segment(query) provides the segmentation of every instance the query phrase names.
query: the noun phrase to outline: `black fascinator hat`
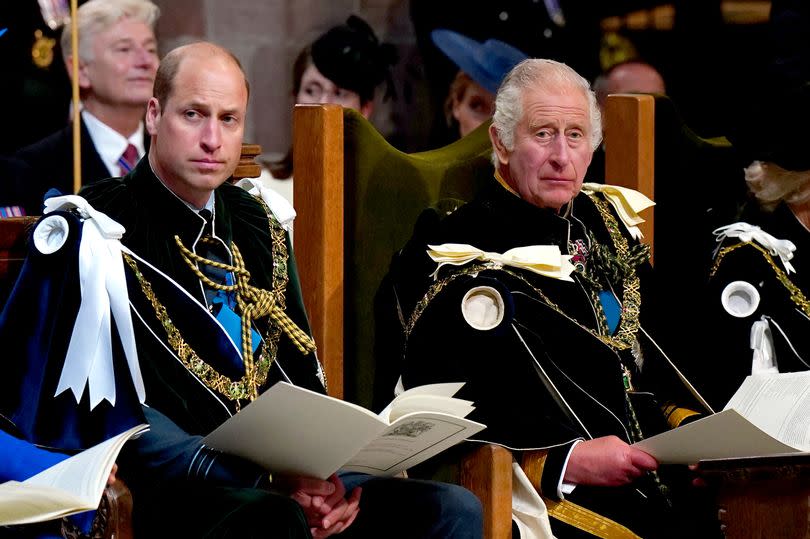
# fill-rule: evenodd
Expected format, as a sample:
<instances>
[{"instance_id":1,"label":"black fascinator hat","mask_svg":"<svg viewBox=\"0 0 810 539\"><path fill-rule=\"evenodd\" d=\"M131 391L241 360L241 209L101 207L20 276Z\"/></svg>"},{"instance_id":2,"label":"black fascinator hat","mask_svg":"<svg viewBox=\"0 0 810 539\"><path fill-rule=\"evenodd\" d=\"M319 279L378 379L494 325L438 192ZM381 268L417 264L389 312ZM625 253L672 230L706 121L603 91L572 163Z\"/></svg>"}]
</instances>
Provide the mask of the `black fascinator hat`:
<instances>
[{"instance_id":1,"label":"black fascinator hat","mask_svg":"<svg viewBox=\"0 0 810 539\"><path fill-rule=\"evenodd\" d=\"M312 60L316 68L327 78L339 86L358 93L363 103L373 99L375 89L383 82L387 82L386 98L393 95L393 82L391 76L391 67L399 60L394 45L379 42L371 27L364 20L352 14L344 24L332 28L314 42L311 49Z\"/></svg>"}]
</instances>

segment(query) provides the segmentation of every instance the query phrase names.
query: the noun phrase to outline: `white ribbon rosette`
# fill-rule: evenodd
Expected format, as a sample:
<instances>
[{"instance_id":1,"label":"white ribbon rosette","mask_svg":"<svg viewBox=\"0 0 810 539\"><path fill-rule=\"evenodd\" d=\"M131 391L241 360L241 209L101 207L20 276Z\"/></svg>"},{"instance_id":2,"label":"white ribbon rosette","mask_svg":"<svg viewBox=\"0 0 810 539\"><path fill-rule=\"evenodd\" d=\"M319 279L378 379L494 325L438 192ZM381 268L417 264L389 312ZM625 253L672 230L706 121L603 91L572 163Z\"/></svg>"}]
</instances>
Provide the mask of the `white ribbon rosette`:
<instances>
[{"instance_id":1,"label":"white ribbon rosette","mask_svg":"<svg viewBox=\"0 0 810 539\"><path fill-rule=\"evenodd\" d=\"M778 256L788 274L796 271L790 262L793 257L796 247L794 243L785 239L779 239L761 229L760 227L744 222L737 222L716 229L713 233L716 237L716 241L720 244L727 238L737 238L743 242L755 242L764 248L773 256Z\"/></svg>"},{"instance_id":2,"label":"white ribbon rosette","mask_svg":"<svg viewBox=\"0 0 810 539\"><path fill-rule=\"evenodd\" d=\"M114 405L116 397L112 352L111 315L114 319L136 392L141 403L145 402L145 389L138 361L123 263L120 239L125 231L124 227L103 213L95 210L84 198L74 195L46 199L44 213L74 209L84 220L79 255L79 268L81 300L55 396L69 389L79 403L86 384L89 392L91 410L105 399ZM68 232L67 221L59 216L44 218L37 228L43 228L39 237L35 234L35 245L42 253L53 252L53 242L64 243Z\"/></svg>"},{"instance_id":3,"label":"white ribbon rosette","mask_svg":"<svg viewBox=\"0 0 810 539\"><path fill-rule=\"evenodd\" d=\"M571 255L562 255L558 246L546 245L520 247L511 249L502 254L493 252L486 252L466 244L447 243L438 246L428 245L429 249L427 253L433 261L437 262L438 266L432 275L435 279L440 268L447 264L461 266L476 260L491 262L503 266L508 266L528 270L544 276L566 281L573 281L570 275L574 270L574 266L570 263Z\"/></svg>"},{"instance_id":4,"label":"white ribbon rosette","mask_svg":"<svg viewBox=\"0 0 810 539\"><path fill-rule=\"evenodd\" d=\"M637 225L646 222L639 214L643 210L655 205L656 203L641 193L632 189L618 186L593 183L584 183L582 186L582 191L587 194L592 194L598 192L603 194L616 211L619 217L633 238L639 240L643 238L643 235Z\"/></svg>"}]
</instances>

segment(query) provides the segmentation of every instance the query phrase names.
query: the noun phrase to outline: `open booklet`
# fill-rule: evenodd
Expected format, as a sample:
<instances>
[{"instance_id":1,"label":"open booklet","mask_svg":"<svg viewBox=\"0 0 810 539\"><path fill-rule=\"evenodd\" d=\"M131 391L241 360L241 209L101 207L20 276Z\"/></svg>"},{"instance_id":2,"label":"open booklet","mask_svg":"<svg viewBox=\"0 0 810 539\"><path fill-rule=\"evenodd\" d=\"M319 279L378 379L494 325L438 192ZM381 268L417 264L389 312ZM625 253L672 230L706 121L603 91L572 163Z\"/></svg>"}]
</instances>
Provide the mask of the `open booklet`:
<instances>
[{"instance_id":1,"label":"open booklet","mask_svg":"<svg viewBox=\"0 0 810 539\"><path fill-rule=\"evenodd\" d=\"M633 445L655 457L660 463L689 464L702 460L747 457L806 452L810 452L810 371L792 373L761 374L748 376L723 411L678 428L641 441Z\"/></svg>"},{"instance_id":2,"label":"open booklet","mask_svg":"<svg viewBox=\"0 0 810 539\"><path fill-rule=\"evenodd\" d=\"M113 466L120 451L126 441L149 428L142 424L126 431L95 446L70 457L31 477L23 482L9 481L0 485L0 525L15 525L46 521L97 508Z\"/></svg>"},{"instance_id":3,"label":"open booklet","mask_svg":"<svg viewBox=\"0 0 810 539\"><path fill-rule=\"evenodd\" d=\"M206 437L204 443L213 448L245 458L273 472L325 478L340 469L379 475L393 475L433 456L484 429L485 425L464 419L473 409L472 403L452 397L464 384L435 384L417 387L400 394L379 416L360 406L281 382L265 392L257 399Z\"/></svg>"}]
</instances>

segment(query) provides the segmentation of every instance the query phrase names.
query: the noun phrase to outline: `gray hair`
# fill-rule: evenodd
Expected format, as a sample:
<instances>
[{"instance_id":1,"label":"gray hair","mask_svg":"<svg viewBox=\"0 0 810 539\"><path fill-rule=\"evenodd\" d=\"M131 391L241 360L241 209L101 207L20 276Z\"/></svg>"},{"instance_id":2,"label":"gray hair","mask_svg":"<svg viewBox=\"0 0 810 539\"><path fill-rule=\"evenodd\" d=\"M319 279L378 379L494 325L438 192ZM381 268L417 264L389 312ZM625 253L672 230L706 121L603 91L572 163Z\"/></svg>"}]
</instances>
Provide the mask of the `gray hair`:
<instances>
[{"instance_id":1,"label":"gray hair","mask_svg":"<svg viewBox=\"0 0 810 539\"><path fill-rule=\"evenodd\" d=\"M149 0L90 0L78 8L76 13L79 37L79 58L86 63L93 59L93 43L96 35L108 29L123 19L132 19L143 23L154 30L154 25L160 14L160 9ZM61 44L63 57L66 63L72 52L72 35L71 24L67 24L62 31Z\"/></svg>"},{"instance_id":2,"label":"gray hair","mask_svg":"<svg viewBox=\"0 0 810 539\"><path fill-rule=\"evenodd\" d=\"M532 87L548 90L581 90L588 101L590 138L592 150L596 149L602 141L602 126L601 115L595 96L588 81L567 65L553 60L543 59L527 59L518 64L507 74L498 91L496 98L495 111L492 123L501 142L508 151L513 151L515 131L523 113L523 95L525 90ZM497 156L493 151L493 162L497 168L499 162Z\"/></svg>"},{"instance_id":3,"label":"gray hair","mask_svg":"<svg viewBox=\"0 0 810 539\"><path fill-rule=\"evenodd\" d=\"M772 211L782 201L797 204L802 203L810 199L810 170L802 171L786 170L772 162L753 161L744 171L746 181L751 192L765 211Z\"/></svg>"}]
</instances>

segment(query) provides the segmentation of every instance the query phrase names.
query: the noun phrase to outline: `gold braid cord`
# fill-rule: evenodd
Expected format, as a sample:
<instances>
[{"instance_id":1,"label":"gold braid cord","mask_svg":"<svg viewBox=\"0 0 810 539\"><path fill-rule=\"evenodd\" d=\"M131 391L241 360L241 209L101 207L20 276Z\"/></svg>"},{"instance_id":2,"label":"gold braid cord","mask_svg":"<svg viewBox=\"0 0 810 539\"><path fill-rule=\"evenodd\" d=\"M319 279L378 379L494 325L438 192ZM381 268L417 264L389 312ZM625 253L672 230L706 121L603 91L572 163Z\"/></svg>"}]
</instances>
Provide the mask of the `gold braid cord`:
<instances>
[{"instance_id":1,"label":"gold braid cord","mask_svg":"<svg viewBox=\"0 0 810 539\"><path fill-rule=\"evenodd\" d=\"M233 255L234 265L218 262L201 257L184 246L178 235L175 240L187 265L204 284L214 289L229 292L235 292L237 305L241 313L243 354L246 370L252 367L252 340L251 329L253 320L268 316L282 329L303 354L307 354L316 348L312 339L298 327L276 303L274 295L270 292L249 284L250 274L244 265L244 261L236 244L232 242L230 247ZM208 265L233 273L236 281L234 285L226 285L212 281L197 267L197 263Z\"/></svg>"},{"instance_id":2,"label":"gold braid cord","mask_svg":"<svg viewBox=\"0 0 810 539\"><path fill-rule=\"evenodd\" d=\"M589 328L568 315L545 295L540 288L535 286L522 274L495 263L478 263L460 268L433 284L422 299L417 303L406 325L403 329L407 338L429 303L449 284L463 275L473 275L483 270L497 270L505 272L522 281L530 288L550 307L558 313L616 350L623 350L632 348L640 324L639 320L641 300L640 289L640 280L634 271L622 281L623 291L622 312L620 325L615 335L607 335L607 323L600 323L598 329ZM617 222L604 201L591 197L604 220L619 258L626 257L629 251L628 242L621 233ZM596 301L596 310L604 316L600 302Z\"/></svg>"},{"instance_id":3,"label":"gold braid cord","mask_svg":"<svg viewBox=\"0 0 810 539\"><path fill-rule=\"evenodd\" d=\"M274 293L249 285L250 274L244 266L244 261L238 248L231 242L234 265L225 264L203 258L184 247L176 235L175 240L180 248L184 260L199 279L212 288L235 293L241 316L242 328L242 354L246 372L241 380L234 381L218 372L202 360L199 356L185 341L154 292L149 282L138 268L134 259L124 253L125 261L133 270L144 294L152 306L159 321L167 333L168 342L186 368L196 375L211 389L234 401L238 410L242 399L254 400L258 395L258 390L265 382L277 351L278 337L281 331L285 332L304 355L315 350L315 343L284 312L284 293L287 282L286 258L283 264L278 264L274 255ZM268 316L274 323L270 324L263 343L258 363L253 361L251 328L253 320ZM233 273L237 282L233 285L224 285L211 281L198 268L194 262L207 264ZM279 278L279 271L283 272L284 278ZM274 254L276 245L274 234Z\"/></svg>"},{"instance_id":4,"label":"gold braid cord","mask_svg":"<svg viewBox=\"0 0 810 539\"><path fill-rule=\"evenodd\" d=\"M260 378L266 379L270 361L261 361L257 375L252 381L246 376L236 382L218 372L199 357L197 353L187 344L169 316L167 311L158 299L152 288L151 284L140 271L134 259L124 252L123 257L134 273L146 298L150 303L159 322L166 332L169 345L186 368L201 380L211 389L235 402L237 411L240 407L240 399L254 399L259 385L264 382Z\"/></svg>"},{"instance_id":5,"label":"gold braid cord","mask_svg":"<svg viewBox=\"0 0 810 539\"><path fill-rule=\"evenodd\" d=\"M261 196L254 195L254 199L261 205L268 220L268 227L272 244L273 267L272 272L272 292L276 298L276 303L281 310L286 310L286 292L289 281L288 265L289 255L286 242L287 238L286 232ZM278 343L282 330L277 324L268 324L264 341L263 353L274 360L278 351ZM312 356L317 364L318 371L321 376L324 389L328 391L328 383L326 372L316 356Z\"/></svg>"},{"instance_id":6,"label":"gold braid cord","mask_svg":"<svg viewBox=\"0 0 810 539\"><path fill-rule=\"evenodd\" d=\"M710 271L710 277L714 277L722 261L726 255L741 247L750 246L759 251L772 269L780 283L785 287L789 294L791 301L796 305L810 318L810 302L798 287L794 284L783 270L777 265L768 251L756 243L750 242L742 242L731 246L722 248L719 252Z\"/></svg>"},{"instance_id":7,"label":"gold braid cord","mask_svg":"<svg viewBox=\"0 0 810 539\"><path fill-rule=\"evenodd\" d=\"M550 516L567 524L587 532L601 539L641 539L639 536L624 526L588 509L567 500L554 500L543 497Z\"/></svg>"},{"instance_id":8,"label":"gold braid cord","mask_svg":"<svg viewBox=\"0 0 810 539\"><path fill-rule=\"evenodd\" d=\"M609 539L638 539L638 536L627 528L618 523L588 509L567 500L555 500L543 495L541 488L541 481L548 453L547 451L524 451L519 454L520 464L532 484L543 499L547 507L550 516L569 525L585 531L597 537Z\"/></svg>"}]
</instances>

